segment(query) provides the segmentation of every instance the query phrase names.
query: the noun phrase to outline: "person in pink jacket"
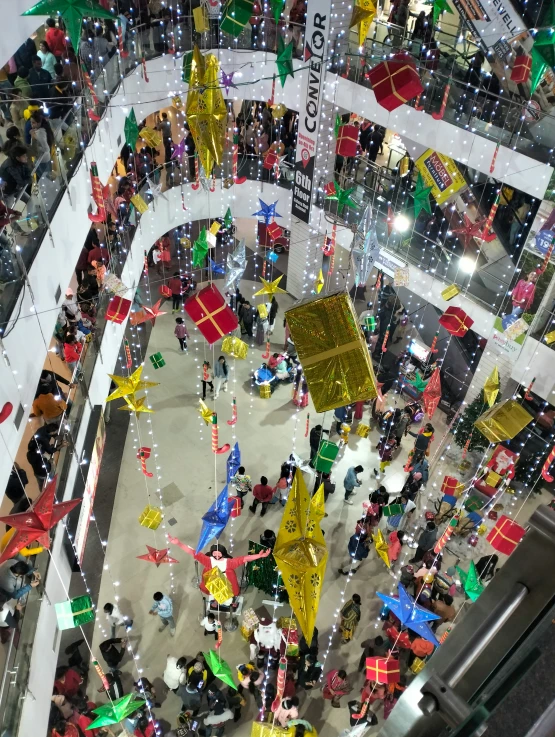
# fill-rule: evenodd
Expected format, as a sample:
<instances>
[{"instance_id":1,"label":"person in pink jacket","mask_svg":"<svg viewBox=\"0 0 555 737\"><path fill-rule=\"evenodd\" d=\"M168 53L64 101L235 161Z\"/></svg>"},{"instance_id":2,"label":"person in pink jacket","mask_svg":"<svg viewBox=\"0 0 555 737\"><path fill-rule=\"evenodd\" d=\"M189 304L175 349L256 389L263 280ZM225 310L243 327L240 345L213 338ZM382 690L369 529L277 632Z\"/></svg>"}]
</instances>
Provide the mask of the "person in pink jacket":
<instances>
[{"instance_id":1,"label":"person in pink jacket","mask_svg":"<svg viewBox=\"0 0 555 737\"><path fill-rule=\"evenodd\" d=\"M286 728L289 721L293 719L297 719L299 715L298 709L299 701L298 697L291 697L293 698L283 699L274 714L275 720L281 727Z\"/></svg>"},{"instance_id":2,"label":"person in pink jacket","mask_svg":"<svg viewBox=\"0 0 555 737\"><path fill-rule=\"evenodd\" d=\"M405 533L402 531L394 531L389 535L389 539L388 554L390 563L391 563L397 560L400 554Z\"/></svg>"}]
</instances>

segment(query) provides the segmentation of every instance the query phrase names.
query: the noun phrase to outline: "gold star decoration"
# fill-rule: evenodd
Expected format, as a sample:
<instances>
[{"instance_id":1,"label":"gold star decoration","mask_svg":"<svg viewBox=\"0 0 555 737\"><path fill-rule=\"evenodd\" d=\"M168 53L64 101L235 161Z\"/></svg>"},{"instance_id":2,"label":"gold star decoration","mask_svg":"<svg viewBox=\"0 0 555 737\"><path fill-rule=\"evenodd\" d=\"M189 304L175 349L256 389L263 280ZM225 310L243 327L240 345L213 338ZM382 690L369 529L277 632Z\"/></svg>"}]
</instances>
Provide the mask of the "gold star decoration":
<instances>
[{"instance_id":1,"label":"gold star decoration","mask_svg":"<svg viewBox=\"0 0 555 737\"><path fill-rule=\"evenodd\" d=\"M138 391L159 385L159 382L155 382L143 381L141 378L143 367L142 365L128 377L119 376L109 374L110 378L113 380L117 387L117 388L105 401L112 401L118 398L133 395Z\"/></svg>"},{"instance_id":2,"label":"gold star decoration","mask_svg":"<svg viewBox=\"0 0 555 737\"><path fill-rule=\"evenodd\" d=\"M155 411L144 406L146 399L146 395L140 398L136 398L134 394L129 397L127 396L124 397L126 403L127 404L117 409L126 411L133 412L137 415L142 412L147 413L152 413Z\"/></svg>"},{"instance_id":3,"label":"gold star decoration","mask_svg":"<svg viewBox=\"0 0 555 737\"><path fill-rule=\"evenodd\" d=\"M286 291L278 286L283 276L283 274L273 281L268 281L261 277L260 278L263 284L263 288L256 292L254 296L265 295L263 294L273 295L279 293L287 293Z\"/></svg>"},{"instance_id":4,"label":"gold star decoration","mask_svg":"<svg viewBox=\"0 0 555 737\"><path fill-rule=\"evenodd\" d=\"M377 533L374 534L374 543L376 551L380 558L381 558L388 568L390 568L389 554L389 550L388 545L385 539L382 531L378 529Z\"/></svg>"},{"instance_id":5,"label":"gold star decoration","mask_svg":"<svg viewBox=\"0 0 555 737\"><path fill-rule=\"evenodd\" d=\"M200 407L199 407L198 411L200 415L204 421L207 426L212 423L213 412L206 404L203 400L199 400Z\"/></svg>"},{"instance_id":6,"label":"gold star decoration","mask_svg":"<svg viewBox=\"0 0 555 737\"><path fill-rule=\"evenodd\" d=\"M349 25L350 30L351 29L358 26L359 47L363 46L376 11L376 6L372 0L356 0Z\"/></svg>"},{"instance_id":7,"label":"gold star decoration","mask_svg":"<svg viewBox=\"0 0 555 737\"><path fill-rule=\"evenodd\" d=\"M320 269L319 273L314 283L314 290L316 294L319 294L324 286L325 283L323 275L322 269Z\"/></svg>"}]
</instances>

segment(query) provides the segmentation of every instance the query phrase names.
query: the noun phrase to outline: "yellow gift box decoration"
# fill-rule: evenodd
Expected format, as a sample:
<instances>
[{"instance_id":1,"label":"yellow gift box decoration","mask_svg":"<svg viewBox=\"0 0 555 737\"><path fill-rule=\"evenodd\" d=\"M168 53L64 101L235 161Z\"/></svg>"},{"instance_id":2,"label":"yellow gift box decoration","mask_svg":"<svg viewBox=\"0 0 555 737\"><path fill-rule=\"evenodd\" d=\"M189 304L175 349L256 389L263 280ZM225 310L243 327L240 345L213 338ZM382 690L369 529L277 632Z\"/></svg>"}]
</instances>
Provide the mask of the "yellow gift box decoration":
<instances>
[{"instance_id":1,"label":"yellow gift box decoration","mask_svg":"<svg viewBox=\"0 0 555 737\"><path fill-rule=\"evenodd\" d=\"M210 231L215 237L219 231L221 227L221 224L217 221L212 222L212 223L210 227Z\"/></svg>"},{"instance_id":2,"label":"yellow gift box decoration","mask_svg":"<svg viewBox=\"0 0 555 737\"><path fill-rule=\"evenodd\" d=\"M139 135L142 140L150 146L155 148L162 144L162 137L160 133L154 129L148 126L139 131Z\"/></svg>"},{"instance_id":3,"label":"yellow gift box decoration","mask_svg":"<svg viewBox=\"0 0 555 737\"><path fill-rule=\"evenodd\" d=\"M283 616L278 618L277 622L277 626L279 629L292 630L297 630L297 623L294 617L289 617Z\"/></svg>"},{"instance_id":4,"label":"yellow gift box decoration","mask_svg":"<svg viewBox=\"0 0 555 737\"><path fill-rule=\"evenodd\" d=\"M271 389L270 385L266 384L262 384L264 385L260 385L260 397L264 399L270 398L271 396Z\"/></svg>"},{"instance_id":5,"label":"yellow gift box decoration","mask_svg":"<svg viewBox=\"0 0 555 737\"><path fill-rule=\"evenodd\" d=\"M257 304L257 308L259 316L262 320L264 320L268 318L268 311L266 305L262 303L258 305Z\"/></svg>"},{"instance_id":6,"label":"yellow gift box decoration","mask_svg":"<svg viewBox=\"0 0 555 737\"><path fill-rule=\"evenodd\" d=\"M367 438L369 434L370 428L369 426L363 423L359 423L356 429L356 435L361 437L363 438Z\"/></svg>"},{"instance_id":7,"label":"yellow gift box decoration","mask_svg":"<svg viewBox=\"0 0 555 737\"><path fill-rule=\"evenodd\" d=\"M148 205L139 193L131 197L131 202L139 213L142 214L146 213L148 210Z\"/></svg>"},{"instance_id":8,"label":"yellow gift box decoration","mask_svg":"<svg viewBox=\"0 0 555 737\"><path fill-rule=\"evenodd\" d=\"M172 102L173 106L179 109L182 107L182 101L181 96L177 95L172 98Z\"/></svg>"},{"instance_id":9,"label":"yellow gift box decoration","mask_svg":"<svg viewBox=\"0 0 555 737\"><path fill-rule=\"evenodd\" d=\"M516 400L508 399L495 405L482 414L473 425L492 443L497 443L512 439L534 419Z\"/></svg>"},{"instance_id":10,"label":"yellow gift box decoration","mask_svg":"<svg viewBox=\"0 0 555 737\"><path fill-rule=\"evenodd\" d=\"M444 300L449 301L460 293L460 288L454 284L449 286L441 291L441 296Z\"/></svg>"},{"instance_id":11,"label":"yellow gift box decoration","mask_svg":"<svg viewBox=\"0 0 555 737\"><path fill-rule=\"evenodd\" d=\"M498 473L491 471L487 474L487 476L485 480L486 485L490 486L491 487L497 487L498 484L502 477Z\"/></svg>"},{"instance_id":12,"label":"yellow gift box decoration","mask_svg":"<svg viewBox=\"0 0 555 737\"><path fill-rule=\"evenodd\" d=\"M483 536L488 530L487 526L483 523L478 527L477 531L478 535Z\"/></svg>"},{"instance_id":13,"label":"yellow gift box decoration","mask_svg":"<svg viewBox=\"0 0 555 737\"><path fill-rule=\"evenodd\" d=\"M217 567L214 567L203 573L203 581L206 588L218 603L218 604L222 604L233 597L233 593L230 582Z\"/></svg>"},{"instance_id":14,"label":"yellow gift box decoration","mask_svg":"<svg viewBox=\"0 0 555 737\"><path fill-rule=\"evenodd\" d=\"M139 517L139 523L144 527L155 530L159 527L163 519L163 515L160 508L148 505L147 505Z\"/></svg>"},{"instance_id":15,"label":"yellow gift box decoration","mask_svg":"<svg viewBox=\"0 0 555 737\"><path fill-rule=\"evenodd\" d=\"M302 301L286 312L286 320L304 372L316 412L320 413L358 401L373 399L377 396L377 387L369 352L358 323L358 318L349 295L344 292L336 292L322 297L318 295Z\"/></svg>"},{"instance_id":16,"label":"yellow gift box decoration","mask_svg":"<svg viewBox=\"0 0 555 737\"><path fill-rule=\"evenodd\" d=\"M551 331L544 336L544 339L547 345L549 345L554 342L555 342L555 331Z\"/></svg>"},{"instance_id":17,"label":"yellow gift box decoration","mask_svg":"<svg viewBox=\"0 0 555 737\"><path fill-rule=\"evenodd\" d=\"M411 672L415 674L417 674L421 672L425 666L426 661L424 659L417 657L415 657L410 667Z\"/></svg>"},{"instance_id":18,"label":"yellow gift box decoration","mask_svg":"<svg viewBox=\"0 0 555 737\"><path fill-rule=\"evenodd\" d=\"M204 5L193 9L193 14L195 29L196 32L201 33L209 31L209 19L207 11Z\"/></svg>"},{"instance_id":19,"label":"yellow gift box decoration","mask_svg":"<svg viewBox=\"0 0 555 737\"><path fill-rule=\"evenodd\" d=\"M248 349L248 345L237 337L227 336L222 343L222 351L231 356L240 359L244 359L247 357Z\"/></svg>"}]
</instances>

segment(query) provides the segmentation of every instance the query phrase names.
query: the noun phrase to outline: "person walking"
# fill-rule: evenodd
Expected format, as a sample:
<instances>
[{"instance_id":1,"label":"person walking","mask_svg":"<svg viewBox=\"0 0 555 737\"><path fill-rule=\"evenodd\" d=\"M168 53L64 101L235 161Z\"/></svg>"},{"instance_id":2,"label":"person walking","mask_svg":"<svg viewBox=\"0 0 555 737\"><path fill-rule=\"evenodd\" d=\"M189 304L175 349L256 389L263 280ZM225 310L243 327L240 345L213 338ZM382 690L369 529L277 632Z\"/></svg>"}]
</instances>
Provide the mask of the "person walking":
<instances>
[{"instance_id":1,"label":"person walking","mask_svg":"<svg viewBox=\"0 0 555 737\"><path fill-rule=\"evenodd\" d=\"M237 494L241 500L241 508L244 508L244 498L248 493L252 491L252 484L250 476L245 473L245 468L241 465L237 472L229 482L235 486Z\"/></svg>"},{"instance_id":2,"label":"person walking","mask_svg":"<svg viewBox=\"0 0 555 737\"><path fill-rule=\"evenodd\" d=\"M173 276L169 279L168 283L168 287L171 291L172 295L172 313L178 312L180 308L181 301L183 292L183 283L180 276L179 272L174 272Z\"/></svg>"},{"instance_id":3,"label":"person walking","mask_svg":"<svg viewBox=\"0 0 555 737\"><path fill-rule=\"evenodd\" d=\"M346 504L352 505L354 503L348 498L355 493L355 487L359 487L362 485L362 481L358 479L358 474L362 473L364 469L360 464L359 466L349 468L344 480L344 487L345 491L344 500Z\"/></svg>"},{"instance_id":4,"label":"person walking","mask_svg":"<svg viewBox=\"0 0 555 737\"><path fill-rule=\"evenodd\" d=\"M310 464L311 468L315 468L316 457L318 453L319 447L324 434L329 435L329 430L324 430L320 424L318 424L311 429L309 437L310 449Z\"/></svg>"},{"instance_id":5,"label":"person walking","mask_svg":"<svg viewBox=\"0 0 555 737\"><path fill-rule=\"evenodd\" d=\"M213 370L214 384L215 389L214 394L214 399L218 398L220 390L223 385L223 390L227 392L228 374L229 372L227 363L224 356L220 356Z\"/></svg>"},{"instance_id":6,"label":"person walking","mask_svg":"<svg viewBox=\"0 0 555 737\"><path fill-rule=\"evenodd\" d=\"M369 553L369 546L372 540L369 537L366 531L362 529L361 531L351 536L348 545L348 550L350 557L350 561L344 565L339 570L340 574L347 575L351 572L354 574L360 566L363 560L367 558Z\"/></svg>"},{"instance_id":7,"label":"person walking","mask_svg":"<svg viewBox=\"0 0 555 737\"><path fill-rule=\"evenodd\" d=\"M352 597L343 607L340 612L340 628L342 636L341 644L344 644L353 639L356 629L361 617L361 596L355 593Z\"/></svg>"},{"instance_id":8,"label":"person walking","mask_svg":"<svg viewBox=\"0 0 555 737\"><path fill-rule=\"evenodd\" d=\"M160 592L155 592L153 596L153 603L149 612L149 614L154 615L158 614L162 622L162 624L158 631L162 632L169 624L170 628L170 635L175 637L176 626L173 614L173 603L170 597Z\"/></svg>"},{"instance_id":9,"label":"person walking","mask_svg":"<svg viewBox=\"0 0 555 737\"><path fill-rule=\"evenodd\" d=\"M213 636L216 641L218 638L218 625L219 623L213 613L209 613L202 619L200 623L204 628L204 636Z\"/></svg>"},{"instance_id":10,"label":"person walking","mask_svg":"<svg viewBox=\"0 0 555 737\"><path fill-rule=\"evenodd\" d=\"M265 476L261 476L260 483L254 486L253 491L254 500L252 505L248 509L255 514L259 501L262 506L261 517L265 515L269 504L273 496L274 491L272 487L268 485L268 480Z\"/></svg>"},{"instance_id":11,"label":"person walking","mask_svg":"<svg viewBox=\"0 0 555 737\"><path fill-rule=\"evenodd\" d=\"M121 626L125 627L126 631L130 630L133 624L133 620L130 619L122 614L118 606L108 602L104 605L103 609L111 629L111 637L115 639L117 628Z\"/></svg>"},{"instance_id":12,"label":"person walking","mask_svg":"<svg viewBox=\"0 0 555 737\"><path fill-rule=\"evenodd\" d=\"M322 693L323 698L327 700L331 700L332 707L336 708L340 708L340 698L344 695L348 694L352 689L351 685L348 680L346 671L342 669L335 669L328 672L326 676L326 681Z\"/></svg>"},{"instance_id":13,"label":"person walking","mask_svg":"<svg viewBox=\"0 0 555 737\"><path fill-rule=\"evenodd\" d=\"M418 545L414 557L408 561L409 563L413 563L421 561L426 553L434 547L437 539L437 529L435 524L432 520L427 523L426 529L423 531L418 539Z\"/></svg>"},{"instance_id":14,"label":"person walking","mask_svg":"<svg viewBox=\"0 0 555 737\"><path fill-rule=\"evenodd\" d=\"M174 331L174 335L177 337L182 353L187 353L187 339L189 336L187 328L184 322L183 318L179 317L176 320L176 325ZM205 395L202 397L205 398Z\"/></svg>"},{"instance_id":15,"label":"person walking","mask_svg":"<svg viewBox=\"0 0 555 737\"><path fill-rule=\"evenodd\" d=\"M111 638L99 644L99 648L106 663L114 675L119 675L121 672L119 666L125 654L127 643L127 639L123 638ZM117 645L121 647L118 649Z\"/></svg>"},{"instance_id":16,"label":"person walking","mask_svg":"<svg viewBox=\"0 0 555 737\"><path fill-rule=\"evenodd\" d=\"M206 398L206 388L207 384L210 388L210 392L214 392L214 384L210 379L210 375L211 365L208 361L204 361L202 368L202 384L203 392L202 399L205 400Z\"/></svg>"}]
</instances>

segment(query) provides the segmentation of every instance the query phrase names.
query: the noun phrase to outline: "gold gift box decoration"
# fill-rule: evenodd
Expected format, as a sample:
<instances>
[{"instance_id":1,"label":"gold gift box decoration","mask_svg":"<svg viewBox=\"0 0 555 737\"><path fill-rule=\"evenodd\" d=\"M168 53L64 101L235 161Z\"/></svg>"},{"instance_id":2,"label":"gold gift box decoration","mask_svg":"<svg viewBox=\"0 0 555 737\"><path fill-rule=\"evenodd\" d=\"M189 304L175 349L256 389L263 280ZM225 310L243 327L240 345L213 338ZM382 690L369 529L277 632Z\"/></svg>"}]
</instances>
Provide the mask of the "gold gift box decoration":
<instances>
[{"instance_id":1,"label":"gold gift box decoration","mask_svg":"<svg viewBox=\"0 0 555 737\"><path fill-rule=\"evenodd\" d=\"M316 412L320 413L358 401L374 399L377 395L376 381L368 349L358 323L358 318L349 295L343 291L324 296L318 295L302 301L286 312L286 320L304 372Z\"/></svg>"},{"instance_id":2,"label":"gold gift box decoration","mask_svg":"<svg viewBox=\"0 0 555 737\"><path fill-rule=\"evenodd\" d=\"M297 623L295 617L289 617L283 616L278 618L277 623L277 628L284 630L297 630Z\"/></svg>"},{"instance_id":3,"label":"gold gift box decoration","mask_svg":"<svg viewBox=\"0 0 555 737\"><path fill-rule=\"evenodd\" d=\"M155 148L161 145L162 141L162 137L160 133L156 130L150 127L146 126L141 130L140 129L139 135L148 146Z\"/></svg>"},{"instance_id":4,"label":"gold gift box decoration","mask_svg":"<svg viewBox=\"0 0 555 737\"><path fill-rule=\"evenodd\" d=\"M146 213L148 210L148 205L139 193L131 197L131 202L139 213L142 214Z\"/></svg>"},{"instance_id":5,"label":"gold gift box decoration","mask_svg":"<svg viewBox=\"0 0 555 737\"><path fill-rule=\"evenodd\" d=\"M264 320L268 318L268 311L266 305L263 303L257 305L257 309L260 319Z\"/></svg>"},{"instance_id":6,"label":"gold gift box decoration","mask_svg":"<svg viewBox=\"0 0 555 737\"><path fill-rule=\"evenodd\" d=\"M243 341L236 337L228 336L222 341L222 351L228 355L240 359L244 359L247 357L248 349L248 345Z\"/></svg>"},{"instance_id":7,"label":"gold gift box decoration","mask_svg":"<svg viewBox=\"0 0 555 737\"><path fill-rule=\"evenodd\" d=\"M492 443L497 443L512 439L534 419L519 403L512 399L508 399L495 405L482 414L473 425Z\"/></svg>"},{"instance_id":8,"label":"gold gift box decoration","mask_svg":"<svg viewBox=\"0 0 555 737\"><path fill-rule=\"evenodd\" d=\"M139 517L139 523L144 527L155 530L159 527L163 519L163 515L159 507L147 505Z\"/></svg>"},{"instance_id":9,"label":"gold gift box decoration","mask_svg":"<svg viewBox=\"0 0 555 737\"><path fill-rule=\"evenodd\" d=\"M203 6L201 6L193 9L193 14L195 30L197 33L201 33L209 31L209 19L207 9Z\"/></svg>"},{"instance_id":10,"label":"gold gift box decoration","mask_svg":"<svg viewBox=\"0 0 555 737\"><path fill-rule=\"evenodd\" d=\"M551 331L544 336L544 339L547 345L549 345L554 342L555 342L555 331Z\"/></svg>"},{"instance_id":11,"label":"gold gift box decoration","mask_svg":"<svg viewBox=\"0 0 555 737\"><path fill-rule=\"evenodd\" d=\"M369 434L370 428L369 426L363 423L359 423L356 430L356 435L359 436L363 438L367 438Z\"/></svg>"},{"instance_id":12,"label":"gold gift box decoration","mask_svg":"<svg viewBox=\"0 0 555 737\"><path fill-rule=\"evenodd\" d=\"M444 300L449 301L460 293L460 289L457 285L453 284L441 291L441 296Z\"/></svg>"},{"instance_id":13,"label":"gold gift box decoration","mask_svg":"<svg viewBox=\"0 0 555 737\"><path fill-rule=\"evenodd\" d=\"M206 588L214 598L220 605L226 601L233 597L233 592L229 581L216 566L203 573L203 581Z\"/></svg>"},{"instance_id":14,"label":"gold gift box decoration","mask_svg":"<svg viewBox=\"0 0 555 737\"><path fill-rule=\"evenodd\" d=\"M221 224L217 221L213 221L210 227L210 233L215 236L216 236L219 231L221 228Z\"/></svg>"},{"instance_id":15,"label":"gold gift box decoration","mask_svg":"<svg viewBox=\"0 0 555 737\"><path fill-rule=\"evenodd\" d=\"M487 474L487 476L485 480L486 485L490 486L491 487L497 487L498 484L502 477L498 473L491 471Z\"/></svg>"},{"instance_id":16,"label":"gold gift box decoration","mask_svg":"<svg viewBox=\"0 0 555 737\"><path fill-rule=\"evenodd\" d=\"M271 397L271 389L270 385L266 384L262 384L264 385L260 385L260 397L264 399L267 399Z\"/></svg>"}]
</instances>

